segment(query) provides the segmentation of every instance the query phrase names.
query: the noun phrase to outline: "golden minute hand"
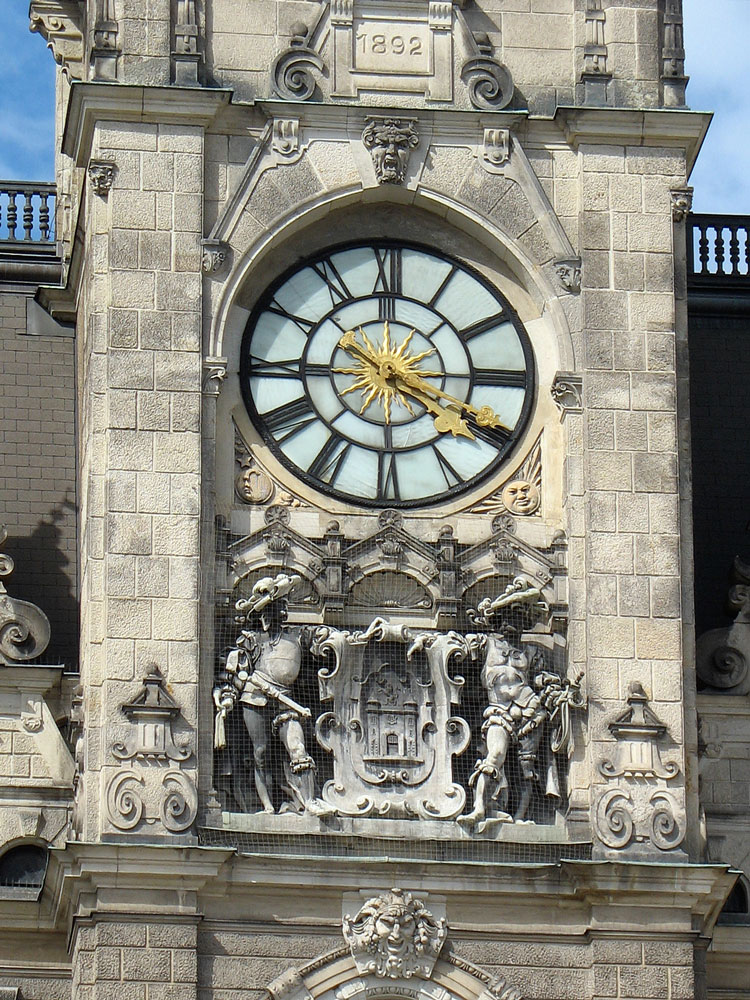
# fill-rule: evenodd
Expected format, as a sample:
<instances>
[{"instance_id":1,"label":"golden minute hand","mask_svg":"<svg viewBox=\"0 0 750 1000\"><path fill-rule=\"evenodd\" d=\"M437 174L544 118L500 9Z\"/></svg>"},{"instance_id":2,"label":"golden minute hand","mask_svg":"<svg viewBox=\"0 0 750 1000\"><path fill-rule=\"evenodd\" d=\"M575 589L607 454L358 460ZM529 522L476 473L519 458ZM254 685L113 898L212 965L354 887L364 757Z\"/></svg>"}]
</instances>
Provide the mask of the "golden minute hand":
<instances>
[{"instance_id":1,"label":"golden minute hand","mask_svg":"<svg viewBox=\"0 0 750 1000\"><path fill-rule=\"evenodd\" d=\"M478 426L501 428L509 432L509 428L505 427L491 408L486 405L478 408L467 402L458 399L433 386L418 376L412 373L406 373L397 377L408 386L434 398L444 399L450 404L475 416Z\"/></svg>"},{"instance_id":2,"label":"golden minute hand","mask_svg":"<svg viewBox=\"0 0 750 1000\"><path fill-rule=\"evenodd\" d=\"M451 408L444 408L434 399L399 375L394 377L400 384L401 391L411 396L423 405L427 411L433 415L435 429L441 433L450 432L454 437L462 435L474 441L475 436L458 410Z\"/></svg>"}]
</instances>

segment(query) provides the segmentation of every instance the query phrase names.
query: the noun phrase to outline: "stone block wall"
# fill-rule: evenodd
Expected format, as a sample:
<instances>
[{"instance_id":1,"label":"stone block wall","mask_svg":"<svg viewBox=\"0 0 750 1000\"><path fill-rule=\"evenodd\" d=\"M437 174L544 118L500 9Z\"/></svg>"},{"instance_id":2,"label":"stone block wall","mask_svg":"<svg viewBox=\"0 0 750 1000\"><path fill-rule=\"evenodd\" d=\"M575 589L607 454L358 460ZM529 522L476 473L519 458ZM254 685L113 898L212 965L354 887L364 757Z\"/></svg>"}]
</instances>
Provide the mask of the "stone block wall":
<instances>
[{"instance_id":1,"label":"stone block wall","mask_svg":"<svg viewBox=\"0 0 750 1000\"><path fill-rule=\"evenodd\" d=\"M45 658L46 662L61 662L73 670L78 662L78 625L75 442L75 350L73 338L26 336L26 294L5 292L0 295L0 448L3 457L0 475L0 524L5 524L9 538L1 549L13 558L16 567L5 585L14 597L37 604L50 620L52 637Z\"/></svg>"},{"instance_id":2,"label":"stone block wall","mask_svg":"<svg viewBox=\"0 0 750 1000\"><path fill-rule=\"evenodd\" d=\"M83 513L89 538L85 556L84 594L87 607L85 677L91 696L88 718L91 755L88 780L95 781L107 763L113 728L125 722L120 707L132 698L152 663L164 674L189 726L195 726L197 665L201 363L201 315L200 238L202 226L202 130L196 127L102 123L95 138L95 155L117 163L115 182L107 198L91 194L88 262L91 285L82 309L82 435L88 444L82 453ZM92 790L89 821L98 825L99 795Z\"/></svg>"}]
</instances>

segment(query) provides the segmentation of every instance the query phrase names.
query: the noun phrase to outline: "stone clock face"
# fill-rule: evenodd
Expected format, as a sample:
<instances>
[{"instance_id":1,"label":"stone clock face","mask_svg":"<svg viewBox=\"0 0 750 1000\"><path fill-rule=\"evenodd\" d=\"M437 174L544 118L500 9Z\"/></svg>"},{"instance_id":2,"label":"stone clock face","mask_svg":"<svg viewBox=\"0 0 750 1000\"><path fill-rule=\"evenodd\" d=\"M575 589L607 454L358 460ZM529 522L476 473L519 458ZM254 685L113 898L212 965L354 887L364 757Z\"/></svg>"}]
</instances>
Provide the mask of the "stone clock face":
<instances>
[{"instance_id":1,"label":"stone clock face","mask_svg":"<svg viewBox=\"0 0 750 1000\"><path fill-rule=\"evenodd\" d=\"M509 454L530 412L534 388L533 359L528 338L506 299L484 279L458 261L423 248L406 244L369 242L332 250L296 267L267 290L250 318L243 341L240 376L244 398L252 419L280 461L304 482L327 494L362 506L411 507L436 503L475 486Z\"/></svg>"}]
</instances>

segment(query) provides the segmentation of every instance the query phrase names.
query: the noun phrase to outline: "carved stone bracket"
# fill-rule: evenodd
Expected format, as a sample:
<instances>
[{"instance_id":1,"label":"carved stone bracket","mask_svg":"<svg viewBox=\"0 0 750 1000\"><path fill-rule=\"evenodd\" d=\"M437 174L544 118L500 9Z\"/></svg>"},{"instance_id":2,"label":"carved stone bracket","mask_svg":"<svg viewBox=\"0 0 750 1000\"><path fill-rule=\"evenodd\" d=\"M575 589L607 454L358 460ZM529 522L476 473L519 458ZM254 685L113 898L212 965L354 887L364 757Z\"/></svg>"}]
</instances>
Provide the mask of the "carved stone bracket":
<instances>
[{"instance_id":1,"label":"carved stone bracket","mask_svg":"<svg viewBox=\"0 0 750 1000\"><path fill-rule=\"evenodd\" d=\"M581 268L581 259L576 257L568 259L558 259L555 263L555 271L559 280L561 285L569 292L573 294L580 294L582 273Z\"/></svg>"},{"instance_id":2,"label":"carved stone bracket","mask_svg":"<svg viewBox=\"0 0 750 1000\"><path fill-rule=\"evenodd\" d=\"M224 277L228 272L231 264L231 249L228 243L219 239L203 238L201 242L202 253L201 262L201 269L204 274L214 278Z\"/></svg>"},{"instance_id":3,"label":"carved stone bracket","mask_svg":"<svg viewBox=\"0 0 750 1000\"><path fill-rule=\"evenodd\" d=\"M83 28L85 16L85 3L81 0L32 0L29 10L31 32L40 32L56 61L71 80L79 80L83 79L84 45Z\"/></svg>"},{"instance_id":4,"label":"carved stone bracket","mask_svg":"<svg viewBox=\"0 0 750 1000\"><path fill-rule=\"evenodd\" d=\"M678 763L662 761L658 744L667 734L667 728L649 707L649 699L639 683L631 684L626 710L608 725L617 742L613 755L598 761L598 773L610 781L616 781L618 786L607 788L598 795L594 811L595 830L600 841L609 849L648 852L654 847L663 852L677 849L684 839L686 828L686 814L681 799L682 789L667 790L667 783L680 776Z\"/></svg>"},{"instance_id":5,"label":"carved stone bracket","mask_svg":"<svg viewBox=\"0 0 750 1000\"><path fill-rule=\"evenodd\" d=\"M271 147L279 162L286 163L296 162L302 151L300 144L299 119L293 118L274 118L271 142Z\"/></svg>"},{"instance_id":6,"label":"carved stone bracket","mask_svg":"<svg viewBox=\"0 0 750 1000\"><path fill-rule=\"evenodd\" d=\"M342 932L360 974L374 974L377 978L408 979L416 976L429 980L446 938L447 930L445 918L436 919L421 900L400 889L394 889L367 900L354 916L346 914L343 919ZM399 936L398 948L394 947L394 934Z\"/></svg>"},{"instance_id":7,"label":"carved stone bracket","mask_svg":"<svg viewBox=\"0 0 750 1000\"><path fill-rule=\"evenodd\" d=\"M214 357L204 357L203 368L203 382L202 387L205 395L214 396L218 396L223 382L227 376L227 359L224 357Z\"/></svg>"},{"instance_id":8,"label":"carved stone bracket","mask_svg":"<svg viewBox=\"0 0 750 1000\"><path fill-rule=\"evenodd\" d=\"M110 160L101 160L93 159L89 161L88 170L89 181L95 194L106 199L112 187L117 170L117 166L115 162Z\"/></svg>"},{"instance_id":9,"label":"carved stone bracket","mask_svg":"<svg viewBox=\"0 0 750 1000\"><path fill-rule=\"evenodd\" d=\"M552 397L560 411L562 420L569 413L582 413L582 376L574 373L558 372L554 378L550 390Z\"/></svg>"},{"instance_id":10,"label":"carved stone bracket","mask_svg":"<svg viewBox=\"0 0 750 1000\"><path fill-rule=\"evenodd\" d=\"M0 579L0 664L11 665L18 665L34 659L41 655L47 647L50 637L50 625L46 616L35 604L10 597ZM0 578L7 577L13 572L14 562L8 554L0 553ZM7 540L7 532L4 526L0 526L0 547Z\"/></svg>"},{"instance_id":11,"label":"carved stone bracket","mask_svg":"<svg viewBox=\"0 0 750 1000\"><path fill-rule=\"evenodd\" d=\"M480 163L487 172L494 174L498 174L503 172L502 168L509 162L511 155L511 134L508 128L486 127L483 132L483 139L481 149Z\"/></svg>"},{"instance_id":12,"label":"carved stone bracket","mask_svg":"<svg viewBox=\"0 0 750 1000\"><path fill-rule=\"evenodd\" d=\"M733 566L728 601L729 608L737 614L734 623L728 627L710 630L700 636L697 643L696 662L698 677L709 690L730 694L745 695L750 693L750 565L736 557Z\"/></svg>"},{"instance_id":13,"label":"carved stone bracket","mask_svg":"<svg viewBox=\"0 0 750 1000\"><path fill-rule=\"evenodd\" d=\"M512 75L505 65L499 62L493 55L493 48L488 36L483 33L466 33L471 39L471 45L474 54L461 67L461 80L467 86L470 100L473 106L481 110L500 110L507 107L513 99L515 90Z\"/></svg>"},{"instance_id":14,"label":"carved stone bracket","mask_svg":"<svg viewBox=\"0 0 750 1000\"><path fill-rule=\"evenodd\" d=\"M670 191L672 214L673 222L681 223L686 221L692 209L693 197L694 188L688 186L684 186Z\"/></svg>"},{"instance_id":15,"label":"carved stone bracket","mask_svg":"<svg viewBox=\"0 0 750 1000\"><path fill-rule=\"evenodd\" d=\"M325 64L319 54L308 45L308 36L311 30L302 22L295 22L290 28L292 36L289 47L278 55L271 66L271 86L274 94L285 100L298 101L307 101L313 97L316 87L315 73L322 74L325 69Z\"/></svg>"}]
</instances>

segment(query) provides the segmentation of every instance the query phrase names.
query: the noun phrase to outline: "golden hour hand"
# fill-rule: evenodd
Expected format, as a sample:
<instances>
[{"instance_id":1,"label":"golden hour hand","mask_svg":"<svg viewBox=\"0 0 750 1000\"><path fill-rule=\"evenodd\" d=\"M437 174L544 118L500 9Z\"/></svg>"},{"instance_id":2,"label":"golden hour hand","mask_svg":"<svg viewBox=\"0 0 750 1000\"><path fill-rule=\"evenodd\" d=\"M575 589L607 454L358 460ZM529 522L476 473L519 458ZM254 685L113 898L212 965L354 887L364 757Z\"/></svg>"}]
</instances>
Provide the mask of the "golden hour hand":
<instances>
[{"instance_id":1,"label":"golden hour hand","mask_svg":"<svg viewBox=\"0 0 750 1000\"><path fill-rule=\"evenodd\" d=\"M391 344L389 322L385 321L383 331L383 342L379 348L375 348L361 327L356 333L352 330L345 332L339 340L339 346L357 362L357 368L336 368L334 372L355 375L356 379L341 395L360 390L364 398L360 415L376 400L383 404L386 423L390 423L391 406L394 399L414 415L408 397L417 400L434 418L434 427L441 433L450 432L454 437L462 435L474 441L475 437L460 411L473 415L478 425L484 427L504 427L490 406L476 407L449 394L425 381L425 377L442 377L444 373L428 371L417 367L418 362L434 352L434 348L411 356L407 349L416 330L411 330L400 346L396 347ZM445 400L448 406L440 405L440 400ZM357 332L363 343L357 340Z\"/></svg>"}]
</instances>

